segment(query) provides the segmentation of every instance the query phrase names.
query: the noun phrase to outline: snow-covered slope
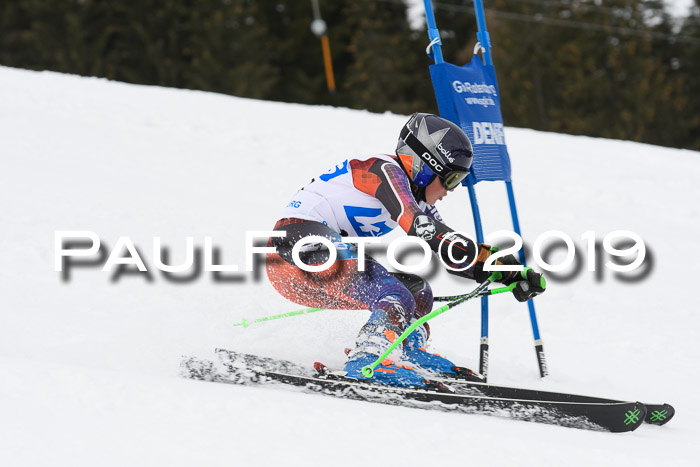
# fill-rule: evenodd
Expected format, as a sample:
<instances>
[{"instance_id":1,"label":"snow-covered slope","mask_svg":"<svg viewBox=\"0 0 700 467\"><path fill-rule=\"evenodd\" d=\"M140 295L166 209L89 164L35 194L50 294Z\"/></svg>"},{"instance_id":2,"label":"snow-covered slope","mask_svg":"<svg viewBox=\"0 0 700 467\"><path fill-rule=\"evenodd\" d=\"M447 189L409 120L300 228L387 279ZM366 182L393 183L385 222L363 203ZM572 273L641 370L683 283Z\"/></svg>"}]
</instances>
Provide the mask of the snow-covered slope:
<instances>
[{"instance_id":1,"label":"snow-covered slope","mask_svg":"<svg viewBox=\"0 0 700 467\"><path fill-rule=\"evenodd\" d=\"M539 380L526 307L503 295L492 299L490 375L492 382L675 404L677 418L663 428L647 426L627 435L596 433L485 417L411 410L270 389L198 383L177 376L181 354L209 355L216 346L309 363L319 360L338 367L368 313L357 311L328 311L242 328L233 323L300 308L278 296L263 276L244 273L235 281L216 281L210 272L180 284L169 280L154 267L152 238L160 235L175 264L185 258L185 237L194 236L197 247L210 235L226 263L244 264L245 230L270 230L279 211L302 184L350 155L392 151L404 116L256 101L198 92L138 86L44 72L38 73L0 67L0 454L0 466L59 465L355 465L359 462L396 465L512 465L695 465L698 371L700 319L694 283L700 275L696 242L700 223L700 154L634 143L507 129L522 228L528 243L553 228L568 233L580 248L576 257L585 260L583 233L594 229L599 239L612 230L626 229L638 233L648 245L650 272L643 281L623 282L606 269L599 280L584 268L568 282L553 282L536 304L551 377ZM123 275L115 279L97 266L73 268L67 282L54 269L54 231L92 230L110 250L121 235L132 238L152 275ZM478 366L479 303L469 303L433 321L433 348L464 365ZM504 186L494 183L477 186L487 232L511 228ZM466 190L459 190L437 205L449 226L473 232ZM430 281L437 294L456 293L472 286L438 271Z\"/></svg>"}]
</instances>

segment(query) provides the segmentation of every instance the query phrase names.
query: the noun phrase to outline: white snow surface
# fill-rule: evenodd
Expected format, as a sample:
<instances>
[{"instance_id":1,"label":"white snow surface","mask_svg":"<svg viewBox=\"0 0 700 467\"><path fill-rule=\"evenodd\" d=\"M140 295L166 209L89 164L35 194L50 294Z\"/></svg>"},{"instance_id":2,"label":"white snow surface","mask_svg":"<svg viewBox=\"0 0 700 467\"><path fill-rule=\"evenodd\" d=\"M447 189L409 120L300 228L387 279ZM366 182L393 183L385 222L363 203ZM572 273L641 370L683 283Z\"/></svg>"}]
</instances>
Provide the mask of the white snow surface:
<instances>
[{"instance_id":1,"label":"white snow surface","mask_svg":"<svg viewBox=\"0 0 700 467\"><path fill-rule=\"evenodd\" d=\"M550 281L548 291L535 301L551 376L539 379L526 306L505 295L491 298L490 381L496 383L652 402L669 402L677 408L676 418L664 427L646 426L627 434L599 433L490 417L392 407L271 388L240 387L185 380L178 375L181 355L211 356L216 346L310 364L317 360L338 368L369 312L331 310L241 328L233 323L302 308L277 295L263 274L242 273L238 282L215 282L211 272L185 283L170 282L154 267L152 238L160 235L175 264L184 260L187 235L201 248L205 236L211 236L225 263L244 265L245 230L271 230L279 212L305 182L351 155L393 151L398 132L407 116L251 100L193 91L131 85L99 79L0 67L0 418L0 466L384 465L697 465L698 372L700 315L697 307L700 153L627 142L506 128L524 239L530 244L546 230L563 230L581 247L576 257L585 260L583 233L593 229L599 239L612 230L629 229L644 238L653 266L645 281L622 282L605 268L600 281L584 267L570 282ZM132 238L153 278L126 274L115 281L98 266L73 268L67 282L54 269L54 231L87 230L97 232L109 254L121 235ZM432 349L476 369L480 330L479 304L475 300L432 320ZM480 183L477 190L487 232L512 228L503 183ZM437 205L449 226L474 232L466 189L459 189ZM430 280L436 295L463 292L475 285L439 271ZM563 260L562 249L550 261Z\"/></svg>"}]
</instances>

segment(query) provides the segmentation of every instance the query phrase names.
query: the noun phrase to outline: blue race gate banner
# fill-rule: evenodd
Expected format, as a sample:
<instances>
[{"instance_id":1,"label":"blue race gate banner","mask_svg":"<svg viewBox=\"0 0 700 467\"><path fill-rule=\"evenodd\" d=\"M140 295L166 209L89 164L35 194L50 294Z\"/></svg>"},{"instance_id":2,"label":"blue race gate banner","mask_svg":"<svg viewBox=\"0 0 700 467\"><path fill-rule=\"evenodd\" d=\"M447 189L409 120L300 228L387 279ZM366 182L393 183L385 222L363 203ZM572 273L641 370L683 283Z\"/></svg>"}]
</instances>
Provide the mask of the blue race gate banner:
<instances>
[{"instance_id":1,"label":"blue race gate banner","mask_svg":"<svg viewBox=\"0 0 700 467\"><path fill-rule=\"evenodd\" d=\"M479 56L475 55L470 63L460 67L446 62L430 65L430 72L441 116L450 120L461 127L471 140L474 150L474 157L469 181L474 184L480 181L511 181L511 168L503 131L503 121L500 108L500 101L494 67L483 64Z\"/></svg>"}]
</instances>

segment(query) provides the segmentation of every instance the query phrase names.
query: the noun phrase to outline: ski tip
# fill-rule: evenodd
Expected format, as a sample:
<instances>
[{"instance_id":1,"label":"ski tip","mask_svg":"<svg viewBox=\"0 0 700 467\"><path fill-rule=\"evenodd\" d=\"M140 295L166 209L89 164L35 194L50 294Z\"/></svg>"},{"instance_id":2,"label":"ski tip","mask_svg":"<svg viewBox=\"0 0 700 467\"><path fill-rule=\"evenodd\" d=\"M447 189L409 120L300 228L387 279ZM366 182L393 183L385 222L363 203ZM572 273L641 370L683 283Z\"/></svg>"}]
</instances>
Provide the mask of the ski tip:
<instances>
[{"instance_id":1,"label":"ski tip","mask_svg":"<svg viewBox=\"0 0 700 467\"><path fill-rule=\"evenodd\" d=\"M608 429L612 432L628 432L633 431L640 427L645 419L647 414L647 407L642 402L633 402L623 404L624 413L618 412L617 417L621 417L614 422L611 420Z\"/></svg>"},{"instance_id":2,"label":"ski tip","mask_svg":"<svg viewBox=\"0 0 700 467\"><path fill-rule=\"evenodd\" d=\"M646 423L648 423L659 426L665 425L669 421L672 419L675 414L675 410L673 406L669 404L665 403L664 404L654 405L647 404L647 414L645 420Z\"/></svg>"}]
</instances>

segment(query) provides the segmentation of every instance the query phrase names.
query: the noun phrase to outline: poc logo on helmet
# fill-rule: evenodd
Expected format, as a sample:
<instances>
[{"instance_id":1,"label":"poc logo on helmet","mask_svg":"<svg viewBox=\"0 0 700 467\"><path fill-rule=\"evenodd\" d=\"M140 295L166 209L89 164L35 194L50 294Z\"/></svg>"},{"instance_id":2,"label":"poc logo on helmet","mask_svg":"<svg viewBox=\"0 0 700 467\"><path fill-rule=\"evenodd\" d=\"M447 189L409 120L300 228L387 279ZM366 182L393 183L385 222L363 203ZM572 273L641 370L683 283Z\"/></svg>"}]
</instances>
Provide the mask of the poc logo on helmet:
<instances>
[{"instance_id":1,"label":"poc logo on helmet","mask_svg":"<svg viewBox=\"0 0 700 467\"><path fill-rule=\"evenodd\" d=\"M443 171L444 167L427 152L424 152L422 158L424 160L435 169L439 172Z\"/></svg>"}]
</instances>

